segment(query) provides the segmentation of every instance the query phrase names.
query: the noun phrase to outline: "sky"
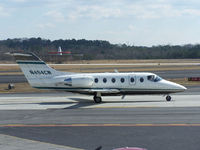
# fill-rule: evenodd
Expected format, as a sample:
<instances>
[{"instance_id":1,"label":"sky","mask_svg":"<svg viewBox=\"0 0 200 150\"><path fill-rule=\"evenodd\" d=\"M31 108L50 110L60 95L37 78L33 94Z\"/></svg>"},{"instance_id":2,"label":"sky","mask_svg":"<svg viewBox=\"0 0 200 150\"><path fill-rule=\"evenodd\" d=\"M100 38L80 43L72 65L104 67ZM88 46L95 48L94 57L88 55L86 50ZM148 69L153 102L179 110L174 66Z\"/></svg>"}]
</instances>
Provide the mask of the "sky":
<instances>
[{"instance_id":1,"label":"sky","mask_svg":"<svg viewBox=\"0 0 200 150\"><path fill-rule=\"evenodd\" d=\"M22 38L39 37L52 40L61 39L76 39L99 40L106 40L114 44L124 44L141 46L172 45L197 44L200 43L200 0L119 0L0 0L0 40L11 38Z\"/></svg>"}]
</instances>

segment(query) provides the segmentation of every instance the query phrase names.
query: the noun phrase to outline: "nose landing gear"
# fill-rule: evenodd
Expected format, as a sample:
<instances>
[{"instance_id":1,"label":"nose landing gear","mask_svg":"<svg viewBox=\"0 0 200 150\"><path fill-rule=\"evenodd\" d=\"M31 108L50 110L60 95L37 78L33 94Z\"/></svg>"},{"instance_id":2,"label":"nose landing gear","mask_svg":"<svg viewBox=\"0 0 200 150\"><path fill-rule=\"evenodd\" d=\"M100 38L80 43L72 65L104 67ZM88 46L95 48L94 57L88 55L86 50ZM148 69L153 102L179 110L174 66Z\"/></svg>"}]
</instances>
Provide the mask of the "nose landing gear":
<instances>
[{"instance_id":1,"label":"nose landing gear","mask_svg":"<svg viewBox=\"0 0 200 150\"><path fill-rule=\"evenodd\" d=\"M166 101L171 101L171 96L169 95L166 96Z\"/></svg>"}]
</instances>

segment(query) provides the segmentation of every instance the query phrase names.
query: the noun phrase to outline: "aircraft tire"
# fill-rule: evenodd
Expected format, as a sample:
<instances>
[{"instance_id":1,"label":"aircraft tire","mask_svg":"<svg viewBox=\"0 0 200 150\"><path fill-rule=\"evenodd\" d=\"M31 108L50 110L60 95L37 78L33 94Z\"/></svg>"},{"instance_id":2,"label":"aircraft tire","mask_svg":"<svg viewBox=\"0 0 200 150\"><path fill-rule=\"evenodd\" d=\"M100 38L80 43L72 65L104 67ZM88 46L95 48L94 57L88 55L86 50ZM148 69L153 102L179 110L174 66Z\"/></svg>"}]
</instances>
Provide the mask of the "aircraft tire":
<instances>
[{"instance_id":1,"label":"aircraft tire","mask_svg":"<svg viewBox=\"0 0 200 150\"><path fill-rule=\"evenodd\" d=\"M100 97L93 96L95 97L93 98L95 103L101 103L102 102L102 98Z\"/></svg>"},{"instance_id":2,"label":"aircraft tire","mask_svg":"<svg viewBox=\"0 0 200 150\"><path fill-rule=\"evenodd\" d=\"M166 97L166 101L171 101L171 96L167 95Z\"/></svg>"}]
</instances>

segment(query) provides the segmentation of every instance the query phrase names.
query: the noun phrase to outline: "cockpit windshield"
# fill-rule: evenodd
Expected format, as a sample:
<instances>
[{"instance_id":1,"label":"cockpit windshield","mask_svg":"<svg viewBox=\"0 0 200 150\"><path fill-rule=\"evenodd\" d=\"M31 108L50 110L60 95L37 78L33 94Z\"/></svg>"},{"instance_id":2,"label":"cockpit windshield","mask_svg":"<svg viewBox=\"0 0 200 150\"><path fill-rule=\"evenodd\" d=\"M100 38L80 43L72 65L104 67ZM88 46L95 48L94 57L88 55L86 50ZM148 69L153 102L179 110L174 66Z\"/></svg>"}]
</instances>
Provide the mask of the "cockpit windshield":
<instances>
[{"instance_id":1,"label":"cockpit windshield","mask_svg":"<svg viewBox=\"0 0 200 150\"><path fill-rule=\"evenodd\" d=\"M147 76L147 78L148 80L153 82L157 82L162 80L162 78L156 75L151 75Z\"/></svg>"}]
</instances>

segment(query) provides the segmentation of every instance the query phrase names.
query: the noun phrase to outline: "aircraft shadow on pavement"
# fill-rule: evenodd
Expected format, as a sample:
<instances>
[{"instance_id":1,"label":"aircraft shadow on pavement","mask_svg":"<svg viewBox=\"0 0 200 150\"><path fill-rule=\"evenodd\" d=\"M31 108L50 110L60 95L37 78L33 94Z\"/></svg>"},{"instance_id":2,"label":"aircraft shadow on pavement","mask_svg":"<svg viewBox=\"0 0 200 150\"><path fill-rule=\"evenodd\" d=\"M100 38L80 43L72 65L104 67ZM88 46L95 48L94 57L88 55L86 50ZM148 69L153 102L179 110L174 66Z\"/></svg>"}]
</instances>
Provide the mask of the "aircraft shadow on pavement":
<instances>
[{"instance_id":1,"label":"aircraft shadow on pavement","mask_svg":"<svg viewBox=\"0 0 200 150\"><path fill-rule=\"evenodd\" d=\"M148 100L144 101L146 100L140 101L137 100L133 101L135 100L131 101L122 100L118 101L105 101L101 103L157 103L155 102L159 103L157 102L161 103L159 102L166 102L163 100L150 100L146 101Z\"/></svg>"},{"instance_id":2,"label":"aircraft shadow on pavement","mask_svg":"<svg viewBox=\"0 0 200 150\"><path fill-rule=\"evenodd\" d=\"M74 105L63 108L59 108L62 109L76 109L85 107L89 106L93 106L103 104L109 103L109 104L113 103L115 104L120 103L124 104L122 103L155 103L166 102L163 100L141 100L143 101L136 100L128 101L124 100L120 100L112 101L106 100L101 103L97 104L99 103L93 103L95 102L91 99L79 98L67 98L74 101L75 102L66 102L68 101L64 102L43 102L38 104L43 105L69 105L74 104Z\"/></svg>"},{"instance_id":3,"label":"aircraft shadow on pavement","mask_svg":"<svg viewBox=\"0 0 200 150\"><path fill-rule=\"evenodd\" d=\"M140 101L142 100L138 101L138 100L133 101L135 100L131 101L121 100L112 101L106 100L101 102L103 103L93 103L95 102L91 99L77 98L68 98L77 102L80 102L80 104L87 105L97 105L109 103L149 103L162 102L166 102L163 100L146 100Z\"/></svg>"},{"instance_id":4,"label":"aircraft shadow on pavement","mask_svg":"<svg viewBox=\"0 0 200 150\"><path fill-rule=\"evenodd\" d=\"M43 105L69 105L74 104L74 105L63 108L60 109L73 109L80 108L88 106L98 105L94 103L93 100L89 99L79 98L67 98L72 100L75 102L66 102L68 101L64 102L43 102L38 104Z\"/></svg>"},{"instance_id":5,"label":"aircraft shadow on pavement","mask_svg":"<svg viewBox=\"0 0 200 150\"><path fill-rule=\"evenodd\" d=\"M133 100L129 101L131 100L127 101L125 98L125 100L119 99L121 100L112 101L114 100L105 100L103 99L102 103L100 103L98 104L111 103L143 103L143 102L147 103L150 102L148 103L157 102L165 102L165 100ZM86 102L91 104L92 105L97 105L98 103L93 103L95 102L91 99L77 98L68 98L70 99L78 102L82 102L85 103Z\"/></svg>"},{"instance_id":6,"label":"aircraft shadow on pavement","mask_svg":"<svg viewBox=\"0 0 200 150\"><path fill-rule=\"evenodd\" d=\"M66 109L75 109L89 106L100 105L96 103L94 103L94 101L90 99L78 98L68 98L77 102L74 102L77 104L74 105L69 107L63 108Z\"/></svg>"}]
</instances>

